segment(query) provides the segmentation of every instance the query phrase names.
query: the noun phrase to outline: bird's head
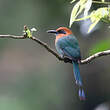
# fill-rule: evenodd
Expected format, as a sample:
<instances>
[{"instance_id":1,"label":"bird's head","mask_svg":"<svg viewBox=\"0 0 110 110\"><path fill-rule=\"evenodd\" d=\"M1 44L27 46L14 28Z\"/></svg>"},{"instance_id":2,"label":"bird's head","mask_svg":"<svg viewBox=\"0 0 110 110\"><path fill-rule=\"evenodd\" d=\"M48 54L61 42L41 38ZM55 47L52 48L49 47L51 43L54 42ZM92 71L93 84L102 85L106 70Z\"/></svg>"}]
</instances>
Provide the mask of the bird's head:
<instances>
[{"instance_id":1,"label":"bird's head","mask_svg":"<svg viewBox=\"0 0 110 110\"><path fill-rule=\"evenodd\" d=\"M59 27L58 29L54 30L49 30L46 32L51 33L52 33L56 35L56 37L62 37L67 36L73 33L72 32L70 29L69 29L65 27Z\"/></svg>"}]
</instances>

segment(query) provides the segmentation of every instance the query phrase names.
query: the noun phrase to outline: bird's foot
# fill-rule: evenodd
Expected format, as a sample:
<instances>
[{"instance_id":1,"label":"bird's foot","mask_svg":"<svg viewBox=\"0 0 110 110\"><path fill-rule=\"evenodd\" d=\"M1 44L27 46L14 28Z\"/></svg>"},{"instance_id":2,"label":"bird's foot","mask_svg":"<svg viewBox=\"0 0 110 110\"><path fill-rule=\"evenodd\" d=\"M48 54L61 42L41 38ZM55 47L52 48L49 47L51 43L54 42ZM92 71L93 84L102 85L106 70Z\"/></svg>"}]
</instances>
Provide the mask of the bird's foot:
<instances>
[{"instance_id":1,"label":"bird's foot","mask_svg":"<svg viewBox=\"0 0 110 110\"><path fill-rule=\"evenodd\" d=\"M78 64L82 63L81 62L81 60L78 60Z\"/></svg>"},{"instance_id":2,"label":"bird's foot","mask_svg":"<svg viewBox=\"0 0 110 110\"><path fill-rule=\"evenodd\" d=\"M72 63L72 59L68 57L62 57L64 58L64 62L67 63Z\"/></svg>"}]
</instances>

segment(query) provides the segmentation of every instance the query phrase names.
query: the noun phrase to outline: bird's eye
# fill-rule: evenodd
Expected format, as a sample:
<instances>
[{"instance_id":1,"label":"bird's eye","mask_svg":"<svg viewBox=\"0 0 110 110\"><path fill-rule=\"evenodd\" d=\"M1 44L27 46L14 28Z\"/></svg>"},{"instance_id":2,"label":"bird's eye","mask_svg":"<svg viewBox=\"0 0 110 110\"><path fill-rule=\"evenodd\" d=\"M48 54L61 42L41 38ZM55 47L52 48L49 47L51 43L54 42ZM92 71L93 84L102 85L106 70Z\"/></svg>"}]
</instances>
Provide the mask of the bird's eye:
<instances>
[{"instance_id":1,"label":"bird's eye","mask_svg":"<svg viewBox=\"0 0 110 110\"><path fill-rule=\"evenodd\" d=\"M63 30L58 30L57 32L60 34L65 34L67 33Z\"/></svg>"}]
</instances>

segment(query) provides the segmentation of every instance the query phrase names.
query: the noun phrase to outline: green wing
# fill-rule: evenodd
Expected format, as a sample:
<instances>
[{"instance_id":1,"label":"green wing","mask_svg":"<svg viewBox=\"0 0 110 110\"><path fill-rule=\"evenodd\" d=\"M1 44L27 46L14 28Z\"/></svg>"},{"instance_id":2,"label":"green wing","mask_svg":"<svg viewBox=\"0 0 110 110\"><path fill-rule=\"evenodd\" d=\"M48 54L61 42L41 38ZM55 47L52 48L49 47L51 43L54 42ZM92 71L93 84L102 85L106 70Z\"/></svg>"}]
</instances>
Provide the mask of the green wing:
<instances>
[{"instance_id":1,"label":"green wing","mask_svg":"<svg viewBox=\"0 0 110 110\"><path fill-rule=\"evenodd\" d=\"M80 50L77 39L72 35L68 35L70 36L63 37L59 39L57 43L57 47L58 49L56 50L61 51L62 50L64 55L76 60L81 59Z\"/></svg>"}]
</instances>

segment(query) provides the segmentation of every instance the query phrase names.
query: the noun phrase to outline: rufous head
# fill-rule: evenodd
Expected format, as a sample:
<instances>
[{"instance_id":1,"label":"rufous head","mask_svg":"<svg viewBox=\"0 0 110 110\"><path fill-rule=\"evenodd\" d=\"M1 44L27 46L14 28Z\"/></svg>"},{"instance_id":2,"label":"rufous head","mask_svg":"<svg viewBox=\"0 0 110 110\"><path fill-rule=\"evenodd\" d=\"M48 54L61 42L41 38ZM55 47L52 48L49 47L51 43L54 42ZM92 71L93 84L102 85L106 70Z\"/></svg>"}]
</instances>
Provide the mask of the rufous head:
<instances>
[{"instance_id":1,"label":"rufous head","mask_svg":"<svg viewBox=\"0 0 110 110\"><path fill-rule=\"evenodd\" d=\"M50 30L46 32L51 33L52 33L56 35L56 38L58 36L62 37L67 36L73 33L72 32L70 29L69 29L65 27L59 27L59 28L55 30Z\"/></svg>"}]
</instances>

